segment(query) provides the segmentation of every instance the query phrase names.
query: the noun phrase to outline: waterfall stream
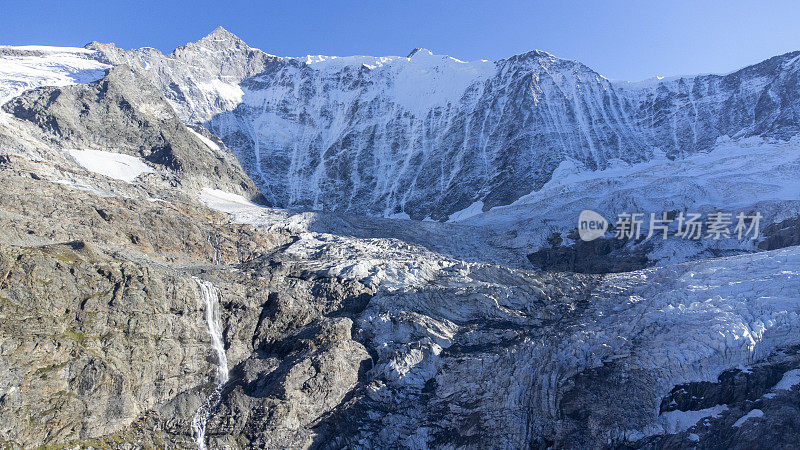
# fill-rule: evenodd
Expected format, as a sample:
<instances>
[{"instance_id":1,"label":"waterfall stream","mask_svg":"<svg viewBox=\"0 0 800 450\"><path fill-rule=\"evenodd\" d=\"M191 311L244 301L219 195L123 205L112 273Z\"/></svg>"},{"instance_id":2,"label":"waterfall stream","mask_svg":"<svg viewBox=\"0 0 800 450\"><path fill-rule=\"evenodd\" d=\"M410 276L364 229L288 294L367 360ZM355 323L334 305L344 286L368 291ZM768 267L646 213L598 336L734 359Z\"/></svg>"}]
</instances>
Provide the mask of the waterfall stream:
<instances>
[{"instance_id":1,"label":"waterfall stream","mask_svg":"<svg viewBox=\"0 0 800 450\"><path fill-rule=\"evenodd\" d=\"M218 363L215 379L217 384L214 390L206 399L196 412L191 423L192 434L200 450L206 450L205 437L206 425L210 416L220 403L222 390L229 378L226 355L222 335L222 330L220 320L219 290L210 282L193 277L198 285L205 304L205 315L208 332L211 338L212 347L216 354Z\"/></svg>"}]
</instances>

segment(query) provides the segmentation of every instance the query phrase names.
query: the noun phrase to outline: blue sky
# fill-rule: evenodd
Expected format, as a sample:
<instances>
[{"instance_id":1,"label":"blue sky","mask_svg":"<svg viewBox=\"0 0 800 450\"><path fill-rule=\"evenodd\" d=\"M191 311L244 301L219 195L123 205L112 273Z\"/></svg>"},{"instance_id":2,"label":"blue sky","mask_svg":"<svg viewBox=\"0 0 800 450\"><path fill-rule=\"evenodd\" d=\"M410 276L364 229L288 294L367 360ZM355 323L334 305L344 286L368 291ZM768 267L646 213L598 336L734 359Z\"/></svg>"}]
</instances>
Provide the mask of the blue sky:
<instances>
[{"instance_id":1,"label":"blue sky","mask_svg":"<svg viewBox=\"0 0 800 450\"><path fill-rule=\"evenodd\" d=\"M405 55L414 47L424 47L465 60L498 59L534 49L545 50L558 56L581 61L611 79L637 80L659 75L727 72L781 53L800 49L800 3L789 1L752 2L734 1L596 1L592 2L452 1L403 1L249 2L232 0L177 2L142 0L125 2L0 0L0 44L36 44L81 46L92 40L113 42L124 48L151 46L168 53L178 45L197 40L220 25L240 36L250 45L283 57L310 54L347 55Z\"/></svg>"}]
</instances>

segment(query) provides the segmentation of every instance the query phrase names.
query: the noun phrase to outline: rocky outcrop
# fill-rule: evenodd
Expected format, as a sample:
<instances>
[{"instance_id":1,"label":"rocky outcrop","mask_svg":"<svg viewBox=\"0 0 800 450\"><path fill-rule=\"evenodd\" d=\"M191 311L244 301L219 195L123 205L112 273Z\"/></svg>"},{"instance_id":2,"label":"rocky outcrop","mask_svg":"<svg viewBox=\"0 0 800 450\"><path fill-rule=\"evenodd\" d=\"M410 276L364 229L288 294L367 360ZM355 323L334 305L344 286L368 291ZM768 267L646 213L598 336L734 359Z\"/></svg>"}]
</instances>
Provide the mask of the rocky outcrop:
<instances>
[{"instance_id":1,"label":"rocky outcrop","mask_svg":"<svg viewBox=\"0 0 800 450\"><path fill-rule=\"evenodd\" d=\"M125 428L147 411L164 404L181 394L205 384L207 368L202 307L190 280L164 268L111 255L82 240L69 243L36 247L1 246L0 251L2 314L0 321L2 371L1 380L0 434L5 442L25 447L68 442L112 442L125 440ZM199 397L190 394L171 420L187 425L199 402Z\"/></svg>"},{"instance_id":2,"label":"rocky outcrop","mask_svg":"<svg viewBox=\"0 0 800 450\"><path fill-rule=\"evenodd\" d=\"M543 248L527 256L534 268L547 271L559 271L583 273L598 273L627 272L651 266L653 262L647 257L648 252L653 250L652 242L634 242L618 239L599 239L587 242L580 240L577 235L571 236L574 244L570 246L562 245L563 240L559 234L554 234L550 240L551 247Z\"/></svg>"},{"instance_id":3,"label":"rocky outcrop","mask_svg":"<svg viewBox=\"0 0 800 450\"><path fill-rule=\"evenodd\" d=\"M220 188L254 198L259 196L258 191L229 152L208 145L182 123L170 105L146 78L139 77L126 66L122 65L109 70L108 74L98 82L61 88L43 87L28 92L3 105L3 110L19 118L33 123L46 132L51 141L65 148L109 150L141 157L146 161L175 174L174 179L196 190L204 186Z\"/></svg>"}]
</instances>

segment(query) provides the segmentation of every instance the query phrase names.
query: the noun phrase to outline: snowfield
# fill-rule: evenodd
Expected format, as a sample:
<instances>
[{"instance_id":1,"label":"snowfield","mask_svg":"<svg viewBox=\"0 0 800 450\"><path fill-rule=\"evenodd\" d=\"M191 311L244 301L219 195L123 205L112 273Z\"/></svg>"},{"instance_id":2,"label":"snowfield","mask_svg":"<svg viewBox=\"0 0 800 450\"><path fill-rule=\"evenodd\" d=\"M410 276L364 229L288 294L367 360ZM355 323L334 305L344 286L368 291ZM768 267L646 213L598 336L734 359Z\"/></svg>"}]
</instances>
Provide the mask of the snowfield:
<instances>
[{"instance_id":1,"label":"snowfield","mask_svg":"<svg viewBox=\"0 0 800 450\"><path fill-rule=\"evenodd\" d=\"M95 59L97 52L81 48L63 47L29 46L14 47L10 46L0 46L0 102L0 106L23 91L42 86L62 86L95 81L103 77L110 65L102 63Z\"/></svg>"},{"instance_id":2,"label":"snowfield","mask_svg":"<svg viewBox=\"0 0 800 450\"><path fill-rule=\"evenodd\" d=\"M154 170L140 159L140 158L128 155L104 151L94 150L79 150L71 149L67 151L82 167L89 171L111 178L124 181L128 183L132 183L142 174L155 172Z\"/></svg>"}]
</instances>

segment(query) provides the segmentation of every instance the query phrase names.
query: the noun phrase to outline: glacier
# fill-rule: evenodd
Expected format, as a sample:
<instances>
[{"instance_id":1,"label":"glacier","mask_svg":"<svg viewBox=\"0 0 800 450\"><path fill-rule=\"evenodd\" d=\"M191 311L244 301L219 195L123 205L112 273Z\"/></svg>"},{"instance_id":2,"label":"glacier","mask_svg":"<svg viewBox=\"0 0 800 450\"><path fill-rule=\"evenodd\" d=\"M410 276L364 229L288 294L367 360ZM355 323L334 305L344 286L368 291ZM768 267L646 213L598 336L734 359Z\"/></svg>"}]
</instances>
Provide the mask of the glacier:
<instances>
[{"instance_id":1,"label":"glacier","mask_svg":"<svg viewBox=\"0 0 800 450\"><path fill-rule=\"evenodd\" d=\"M609 80L582 64L537 50L498 61L466 62L419 48L405 56L279 57L251 47L222 28L167 55L153 48L129 50L94 42L85 49L1 47L0 91L8 101L0 128L2 176L9 186L2 210L4 266L21 291L39 280L22 269L53 271L26 301L43 300L49 309L51 279L68 280L76 273L109 291L98 305L77 278L72 312L94 307L119 313L120 337L155 316L155 324L136 337L153 356L145 383L134 383L142 410L120 408L112 426L77 416L91 433L112 433L130 425L139 445L163 429L173 445L361 446L461 448L477 441L499 447L685 447L753 442L752 429L793 432L780 420L794 420L800 362L800 165L798 52L781 55L728 74L691 76L632 83ZM629 258L646 245L646 263L593 272L536 266L533 254L580 246L572 234L579 211L589 208L612 220L619 212L758 211L764 215L763 236L757 241L654 240L625 244ZM9 405L25 404L17 392L34 378L12 352L0 354L11 371L0 379ZM101 320L90 337L57 329L51 341L85 356L80 344L98 350L114 322ZM74 372L76 362L41 360L48 373ZM88 356L115 369L129 359ZM44 442L34 429L23 442ZM602 260L606 255L588 252L576 257ZM93 365L81 382L91 384ZM6 422L17 417L0 408ZM173 332L181 341L162 340Z\"/></svg>"}]
</instances>

